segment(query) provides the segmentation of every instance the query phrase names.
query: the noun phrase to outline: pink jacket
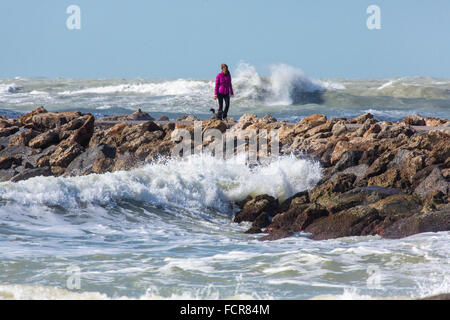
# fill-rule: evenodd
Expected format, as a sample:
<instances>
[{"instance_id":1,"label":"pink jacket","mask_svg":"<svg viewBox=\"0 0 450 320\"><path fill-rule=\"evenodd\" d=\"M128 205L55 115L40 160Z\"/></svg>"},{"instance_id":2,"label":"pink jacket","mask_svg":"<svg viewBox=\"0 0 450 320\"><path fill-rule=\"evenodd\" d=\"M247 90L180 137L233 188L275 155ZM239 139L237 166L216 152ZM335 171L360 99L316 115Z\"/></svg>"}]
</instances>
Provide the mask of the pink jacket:
<instances>
[{"instance_id":1,"label":"pink jacket","mask_svg":"<svg viewBox=\"0 0 450 320\"><path fill-rule=\"evenodd\" d=\"M222 72L221 72L217 75L216 80L215 91L215 95L221 94L224 95L231 94L229 95L234 95L232 85L231 75L230 74L226 75Z\"/></svg>"}]
</instances>

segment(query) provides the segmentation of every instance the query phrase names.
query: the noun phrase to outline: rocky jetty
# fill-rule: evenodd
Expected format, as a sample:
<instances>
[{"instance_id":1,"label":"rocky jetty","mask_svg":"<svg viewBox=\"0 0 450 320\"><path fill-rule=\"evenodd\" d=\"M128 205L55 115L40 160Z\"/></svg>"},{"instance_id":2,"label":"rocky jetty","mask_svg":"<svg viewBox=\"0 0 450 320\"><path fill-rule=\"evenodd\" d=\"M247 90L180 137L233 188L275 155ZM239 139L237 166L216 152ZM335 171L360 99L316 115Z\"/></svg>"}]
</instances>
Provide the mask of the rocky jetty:
<instances>
[{"instance_id":1,"label":"rocky jetty","mask_svg":"<svg viewBox=\"0 0 450 320\"><path fill-rule=\"evenodd\" d=\"M322 179L313 189L301 192L286 200L276 199L268 195L250 197L234 205L240 208L233 220L237 223L252 223L248 233L263 233L261 240L275 240L300 232L308 233L317 240L360 235L378 235L388 238L398 238L418 233L450 230L450 120L411 115L396 123L378 121L369 113L352 119L340 118L327 119L325 115L312 115L296 123L281 122L268 115L262 118L246 113L237 122L216 120L202 121L203 135L206 129L216 129L224 136L245 137L251 129L261 138L267 139L272 146L267 130L277 130L279 138L278 148L281 153L313 158L320 162L323 169ZM195 117L187 116L171 123L165 118L159 122L140 110L130 115L112 117L96 121L93 115L79 112L49 112L42 107L16 119L0 118L0 181L19 181L38 176L72 176L132 169L162 156L169 156L177 143L171 136L183 129L193 133ZM205 138L199 146L192 143L192 150L205 150L214 142L215 138ZM258 150L258 158L263 159L263 153Z\"/></svg>"},{"instance_id":2,"label":"rocky jetty","mask_svg":"<svg viewBox=\"0 0 450 320\"><path fill-rule=\"evenodd\" d=\"M319 161L323 168L323 176L319 184L311 190L300 193L282 202L264 195L256 197L241 205L241 209L234 218L235 222L247 221L252 223L249 233L268 233L260 240L275 240L289 236L296 232L304 232L310 234L311 238L319 240L351 236L370 235L378 235L388 238L400 238L424 232L450 231L450 121L434 118L424 118L418 115L410 116L397 123L379 122L369 113L353 119L328 119L323 115L312 115L289 127L284 123L280 133L281 147L285 153L303 151Z\"/></svg>"}]
</instances>

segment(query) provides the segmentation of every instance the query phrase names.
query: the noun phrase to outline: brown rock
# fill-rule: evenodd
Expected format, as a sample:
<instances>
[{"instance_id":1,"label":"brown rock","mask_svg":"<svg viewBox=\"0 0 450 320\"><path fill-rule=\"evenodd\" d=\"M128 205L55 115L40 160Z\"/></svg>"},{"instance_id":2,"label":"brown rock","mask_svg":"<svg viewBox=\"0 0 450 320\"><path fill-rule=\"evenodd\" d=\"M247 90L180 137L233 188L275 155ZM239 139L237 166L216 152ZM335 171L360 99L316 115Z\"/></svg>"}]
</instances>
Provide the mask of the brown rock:
<instances>
[{"instance_id":1,"label":"brown rock","mask_svg":"<svg viewBox=\"0 0 450 320\"><path fill-rule=\"evenodd\" d=\"M9 140L9 146L27 146L30 141L39 134L32 129L28 129L21 132L13 137Z\"/></svg>"},{"instance_id":2,"label":"brown rock","mask_svg":"<svg viewBox=\"0 0 450 320\"><path fill-rule=\"evenodd\" d=\"M126 122L122 122L115 125L105 132L106 135L113 135L120 136L123 131L127 126L127 124Z\"/></svg>"},{"instance_id":3,"label":"brown rock","mask_svg":"<svg viewBox=\"0 0 450 320\"><path fill-rule=\"evenodd\" d=\"M362 115L348 120L348 123L353 124L363 124L369 119L373 119L373 115L369 113L366 113Z\"/></svg>"},{"instance_id":4,"label":"brown rock","mask_svg":"<svg viewBox=\"0 0 450 320\"><path fill-rule=\"evenodd\" d=\"M406 218L399 220L390 226L383 230L383 237L393 239L401 238L409 236L420 233L431 232L450 231L450 209L444 209L444 210L427 213L415 214Z\"/></svg>"},{"instance_id":5,"label":"brown rock","mask_svg":"<svg viewBox=\"0 0 450 320\"><path fill-rule=\"evenodd\" d=\"M59 143L59 134L57 130L50 130L43 133L36 136L36 137L29 141L28 145L33 148L38 149L43 149L55 144Z\"/></svg>"},{"instance_id":6,"label":"brown rock","mask_svg":"<svg viewBox=\"0 0 450 320\"><path fill-rule=\"evenodd\" d=\"M31 112L24 115L20 115L19 118L20 121L23 126L30 124L31 124L33 116L34 116L41 113L47 113L47 110L42 106L36 109Z\"/></svg>"},{"instance_id":7,"label":"brown rock","mask_svg":"<svg viewBox=\"0 0 450 320\"><path fill-rule=\"evenodd\" d=\"M52 172L54 167L66 168L78 155L80 155L84 151L83 147L77 143L69 140L65 140L59 144L56 150L50 157L49 164L52 168Z\"/></svg>"},{"instance_id":8,"label":"brown rock","mask_svg":"<svg viewBox=\"0 0 450 320\"><path fill-rule=\"evenodd\" d=\"M264 212L271 214L274 213L278 205L278 201L274 198L270 196L266 195L259 195L245 204L242 210L235 215L234 222L239 223L245 221L253 222L258 216Z\"/></svg>"},{"instance_id":9,"label":"brown rock","mask_svg":"<svg viewBox=\"0 0 450 320\"><path fill-rule=\"evenodd\" d=\"M330 180L323 184L316 187L309 191L309 197L311 202L315 202L325 207L329 207L329 202L333 197L339 193L343 193L352 189L356 178L355 174L338 174L334 180Z\"/></svg>"},{"instance_id":10,"label":"brown rock","mask_svg":"<svg viewBox=\"0 0 450 320\"><path fill-rule=\"evenodd\" d=\"M439 168L435 167L427 177L427 178L422 181L413 192L418 195L421 199L425 199L430 193L437 191L441 191L445 195L449 195L450 186L450 182L444 179Z\"/></svg>"},{"instance_id":11,"label":"brown rock","mask_svg":"<svg viewBox=\"0 0 450 320\"><path fill-rule=\"evenodd\" d=\"M94 132L94 124L95 120L94 116L90 115L82 126L78 129L75 132L71 139L71 142L74 143L78 144L84 147L87 147L92 136Z\"/></svg>"},{"instance_id":12,"label":"brown rock","mask_svg":"<svg viewBox=\"0 0 450 320\"><path fill-rule=\"evenodd\" d=\"M19 131L19 128L16 126L11 126L13 127L8 127L1 129L0 130L0 137L7 137L14 134Z\"/></svg>"},{"instance_id":13,"label":"brown rock","mask_svg":"<svg viewBox=\"0 0 450 320\"><path fill-rule=\"evenodd\" d=\"M426 123L423 117L417 114L414 114L410 116L407 116L404 120L405 123L409 125L418 126L425 126L426 124Z\"/></svg>"},{"instance_id":14,"label":"brown rock","mask_svg":"<svg viewBox=\"0 0 450 320\"><path fill-rule=\"evenodd\" d=\"M77 118L82 116L81 112L77 111L72 112L68 112L54 113L47 112L43 113L39 113L32 116L30 125L37 130L44 131L56 128L61 126Z\"/></svg>"},{"instance_id":15,"label":"brown rock","mask_svg":"<svg viewBox=\"0 0 450 320\"><path fill-rule=\"evenodd\" d=\"M22 157L18 156L0 156L0 169L8 169L14 166L20 165L22 161Z\"/></svg>"},{"instance_id":16,"label":"brown rock","mask_svg":"<svg viewBox=\"0 0 450 320\"><path fill-rule=\"evenodd\" d=\"M339 213L318 219L311 223L305 230L306 232L311 233L313 240L321 240L352 236L369 235L374 234L374 229L377 223L381 220L376 209L366 206L358 206L342 211Z\"/></svg>"},{"instance_id":17,"label":"brown rock","mask_svg":"<svg viewBox=\"0 0 450 320\"><path fill-rule=\"evenodd\" d=\"M404 194L395 194L374 203L368 205L371 207L377 209L381 217L385 217L390 215L410 213L419 212L422 207L420 199L419 200L417 196Z\"/></svg>"}]
</instances>

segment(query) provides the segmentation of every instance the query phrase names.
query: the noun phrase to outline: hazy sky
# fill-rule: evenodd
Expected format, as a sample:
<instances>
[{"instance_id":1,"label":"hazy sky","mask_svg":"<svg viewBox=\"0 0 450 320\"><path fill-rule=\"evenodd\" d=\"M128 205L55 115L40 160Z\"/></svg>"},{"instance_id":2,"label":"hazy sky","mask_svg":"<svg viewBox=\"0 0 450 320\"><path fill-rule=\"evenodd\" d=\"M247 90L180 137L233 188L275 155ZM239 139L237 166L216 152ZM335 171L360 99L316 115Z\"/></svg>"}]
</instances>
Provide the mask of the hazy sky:
<instances>
[{"instance_id":1,"label":"hazy sky","mask_svg":"<svg viewBox=\"0 0 450 320\"><path fill-rule=\"evenodd\" d=\"M241 60L255 66L260 73L266 74L271 64L282 62L301 68L311 77L364 77L425 76L450 77L450 0L342 0L163 0L69 0L17 0L11 1L1 0L0 5L0 77L52 77L103 78L110 77L131 78L135 77L158 78L211 78L218 72L220 63L227 62L232 69ZM381 30L368 30L366 8L373 3L381 8ZM81 7L81 30L69 30L66 25L68 6L73 4Z\"/></svg>"}]
</instances>

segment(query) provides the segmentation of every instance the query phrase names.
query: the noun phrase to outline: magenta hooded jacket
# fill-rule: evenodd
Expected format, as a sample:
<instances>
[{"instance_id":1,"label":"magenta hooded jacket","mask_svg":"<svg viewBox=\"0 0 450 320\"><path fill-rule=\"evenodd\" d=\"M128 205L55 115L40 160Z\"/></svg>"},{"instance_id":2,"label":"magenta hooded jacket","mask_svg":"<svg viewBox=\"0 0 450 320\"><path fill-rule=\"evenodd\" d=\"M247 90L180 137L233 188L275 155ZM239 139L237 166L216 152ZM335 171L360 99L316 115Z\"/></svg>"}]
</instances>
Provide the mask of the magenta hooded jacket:
<instances>
[{"instance_id":1,"label":"magenta hooded jacket","mask_svg":"<svg viewBox=\"0 0 450 320\"><path fill-rule=\"evenodd\" d=\"M231 94L229 95L234 95L232 86L232 82L230 73L227 74L229 75L225 75L222 71L217 75L216 80L215 91L215 95L221 94L224 95Z\"/></svg>"}]
</instances>

